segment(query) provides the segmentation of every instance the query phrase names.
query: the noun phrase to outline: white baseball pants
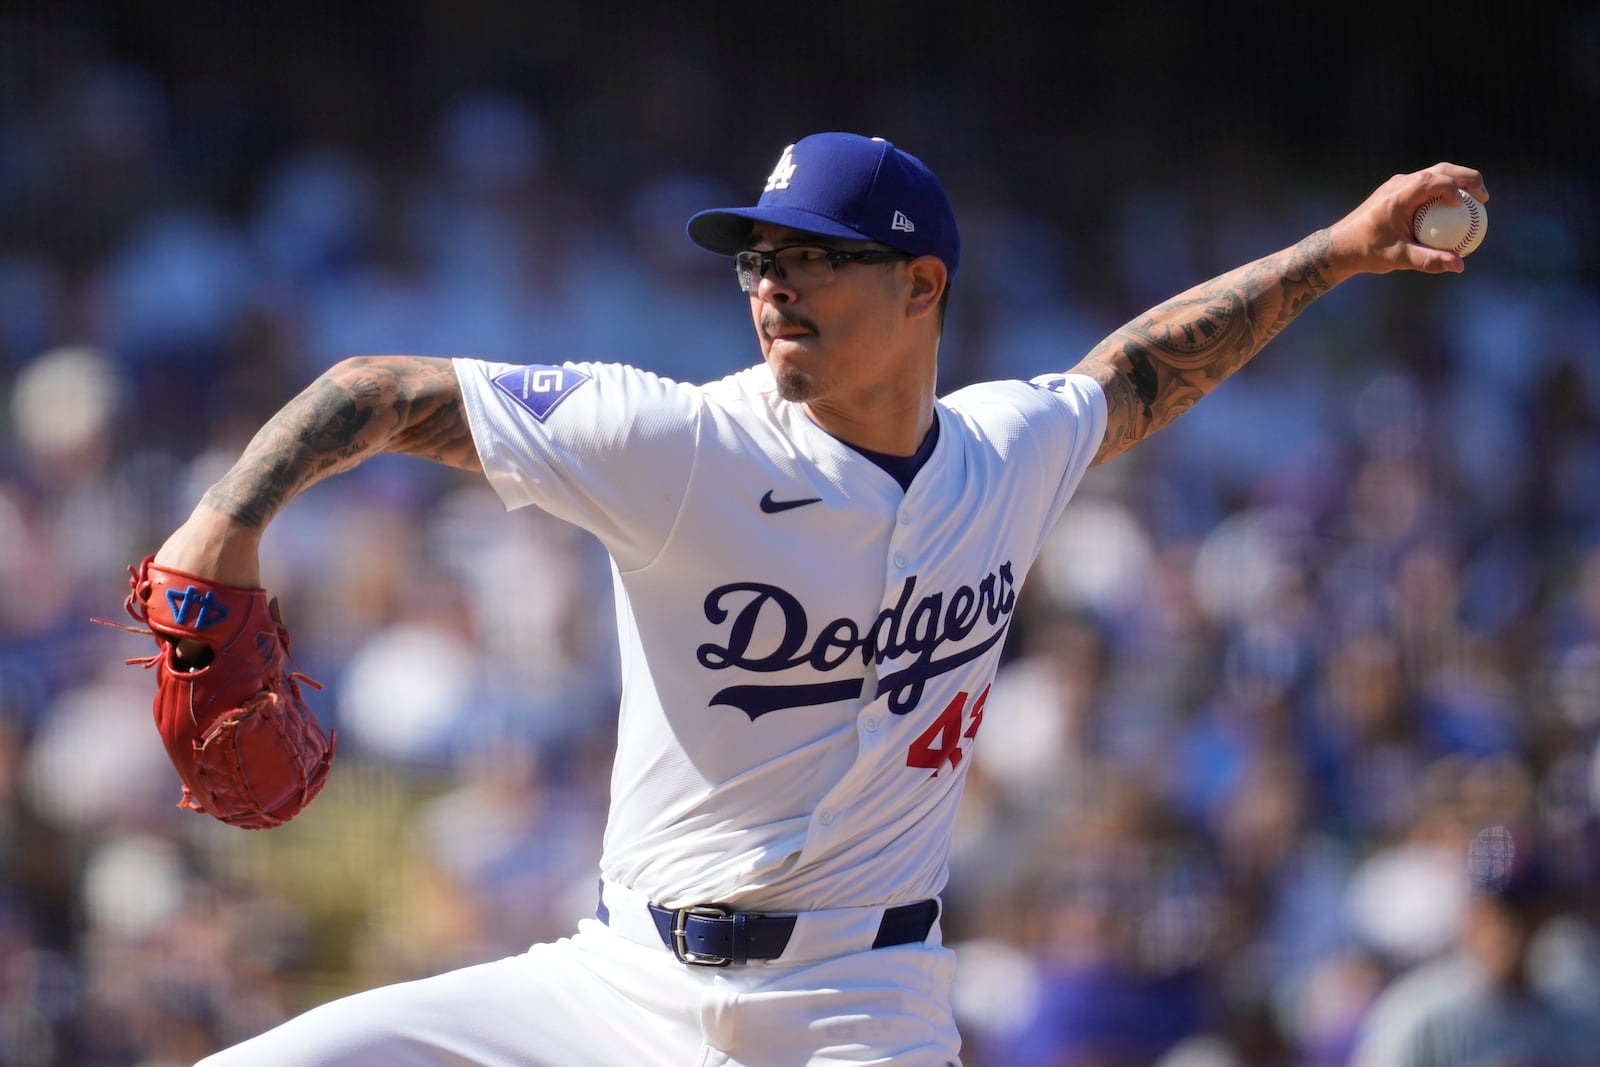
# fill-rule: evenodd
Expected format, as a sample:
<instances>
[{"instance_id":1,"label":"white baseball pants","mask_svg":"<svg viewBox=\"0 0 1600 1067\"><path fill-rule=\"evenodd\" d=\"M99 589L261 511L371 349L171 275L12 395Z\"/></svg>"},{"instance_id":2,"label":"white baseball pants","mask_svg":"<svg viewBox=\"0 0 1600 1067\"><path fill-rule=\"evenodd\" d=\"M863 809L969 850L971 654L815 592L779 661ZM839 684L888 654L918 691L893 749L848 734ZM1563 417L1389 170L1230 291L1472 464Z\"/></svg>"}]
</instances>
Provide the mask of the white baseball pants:
<instances>
[{"instance_id":1,"label":"white baseball pants","mask_svg":"<svg viewBox=\"0 0 1600 1067\"><path fill-rule=\"evenodd\" d=\"M780 959L721 968L685 965L664 946L648 915L623 904L610 907L610 925L584 919L575 935L509 958L357 994L320 1006L260 1036L207 1058L198 1067L836 1067L867 1064L900 1067L959 1067L959 1043L950 1008L955 957L939 943L937 925L925 943L863 949L859 922L797 928L795 941Z\"/></svg>"}]
</instances>

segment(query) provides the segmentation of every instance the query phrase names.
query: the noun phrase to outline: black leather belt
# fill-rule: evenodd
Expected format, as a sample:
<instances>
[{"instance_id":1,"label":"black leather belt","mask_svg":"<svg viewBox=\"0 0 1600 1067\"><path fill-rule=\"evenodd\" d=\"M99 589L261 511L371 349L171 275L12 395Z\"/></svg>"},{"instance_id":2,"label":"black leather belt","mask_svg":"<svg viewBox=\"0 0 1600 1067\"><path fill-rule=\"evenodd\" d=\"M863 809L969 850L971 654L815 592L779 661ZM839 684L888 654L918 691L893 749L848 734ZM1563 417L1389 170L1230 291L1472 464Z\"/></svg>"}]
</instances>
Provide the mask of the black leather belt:
<instances>
[{"instance_id":1,"label":"black leather belt","mask_svg":"<svg viewBox=\"0 0 1600 1067\"><path fill-rule=\"evenodd\" d=\"M648 907L663 942L682 963L718 967L776 958L784 952L799 917L793 914L772 915L735 912L713 904L671 909L652 904ZM939 904L934 898L886 909L871 949L925 941L939 914Z\"/></svg>"}]
</instances>

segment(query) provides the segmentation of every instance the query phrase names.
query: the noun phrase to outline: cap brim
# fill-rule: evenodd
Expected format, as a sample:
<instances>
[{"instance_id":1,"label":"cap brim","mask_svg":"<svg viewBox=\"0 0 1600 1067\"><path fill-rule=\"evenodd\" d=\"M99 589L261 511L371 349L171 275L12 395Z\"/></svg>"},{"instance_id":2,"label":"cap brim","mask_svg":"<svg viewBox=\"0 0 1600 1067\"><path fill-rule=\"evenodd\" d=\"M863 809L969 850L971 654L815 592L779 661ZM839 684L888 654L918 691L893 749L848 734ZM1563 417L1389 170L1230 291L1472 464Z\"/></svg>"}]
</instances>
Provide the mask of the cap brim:
<instances>
[{"instance_id":1,"label":"cap brim","mask_svg":"<svg viewBox=\"0 0 1600 1067\"><path fill-rule=\"evenodd\" d=\"M690 218L686 227L688 235L694 243L713 252L731 256L748 248L751 225L761 222L831 238L865 240L870 238L826 216L795 207L716 209L699 212Z\"/></svg>"}]
</instances>

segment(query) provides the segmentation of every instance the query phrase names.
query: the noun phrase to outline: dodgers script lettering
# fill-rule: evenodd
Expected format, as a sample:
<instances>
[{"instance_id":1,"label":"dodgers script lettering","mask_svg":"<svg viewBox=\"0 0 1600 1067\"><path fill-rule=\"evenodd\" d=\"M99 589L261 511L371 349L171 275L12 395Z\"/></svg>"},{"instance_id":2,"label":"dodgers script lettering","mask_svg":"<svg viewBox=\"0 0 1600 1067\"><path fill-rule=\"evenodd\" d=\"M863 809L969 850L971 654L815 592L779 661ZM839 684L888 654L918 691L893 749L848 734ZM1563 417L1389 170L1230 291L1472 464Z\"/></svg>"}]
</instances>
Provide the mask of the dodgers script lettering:
<instances>
[{"instance_id":1,"label":"dodgers script lettering","mask_svg":"<svg viewBox=\"0 0 1600 1067\"><path fill-rule=\"evenodd\" d=\"M921 699L926 681L982 656L1003 637L1016 604L1017 588L1009 560L976 584L916 597L917 576L905 579L893 606L882 610L869 625L843 617L812 628L799 598L781 587L761 582L736 582L713 588L704 601L705 616L714 626L726 626L725 644L703 643L696 652L700 665L713 670L736 669L769 674L804 665L827 675L857 660L865 666L912 656L912 663L880 678L873 698L888 693L890 711L900 716L910 712ZM717 692L710 704L735 706L753 720L771 711L861 698L866 678L862 676L800 685L735 685ZM981 624L989 629L982 638L938 659L940 648L966 641ZM754 647L757 633L779 634L768 647Z\"/></svg>"}]
</instances>

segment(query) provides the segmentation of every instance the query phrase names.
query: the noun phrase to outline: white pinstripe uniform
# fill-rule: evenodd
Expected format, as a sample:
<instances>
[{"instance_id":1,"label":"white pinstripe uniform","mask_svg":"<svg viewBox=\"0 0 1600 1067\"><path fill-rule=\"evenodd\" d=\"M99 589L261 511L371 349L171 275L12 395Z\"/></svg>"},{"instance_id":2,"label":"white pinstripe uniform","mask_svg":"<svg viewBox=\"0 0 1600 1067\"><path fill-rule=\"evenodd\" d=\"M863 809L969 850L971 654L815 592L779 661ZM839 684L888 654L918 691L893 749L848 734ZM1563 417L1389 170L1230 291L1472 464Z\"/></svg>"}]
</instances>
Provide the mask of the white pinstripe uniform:
<instances>
[{"instance_id":1,"label":"white pinstripe uniform","mask_svg":"<svg viewBox=\"0 0 1600 1067\"><path fill-rule=\"evenodd\" d=\"M960 1060L950 1001L954 954L942 946L935 914L965 776L980 738L987 697L1025 574L1103 440L1106 400L1091 378L1067 375L965 387L937 403L937 443L909 487L814 424L803 407L780 399L771 371L760 365L708 385L684 385L615 363L515 366L460 359L455 364L484 472L509 508L534 505L594 533L612 556L624 683L598 914L572 937L519 956L333 1002L207 1063L530 1066L891 1064L942 1067ZM753 915L787 915L774 947ZM678 911L709 904L727 916ZM695 940L712 927L729 941Z\"/></svg>"}]
</instances>

